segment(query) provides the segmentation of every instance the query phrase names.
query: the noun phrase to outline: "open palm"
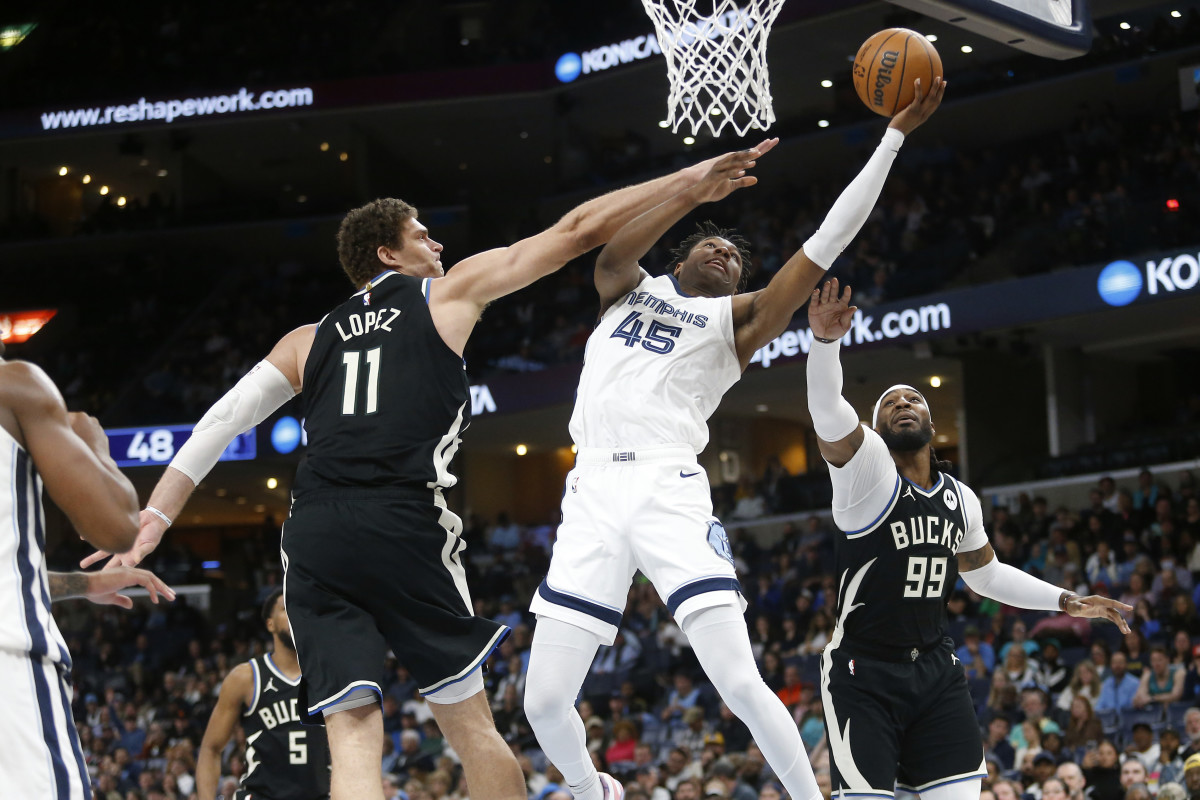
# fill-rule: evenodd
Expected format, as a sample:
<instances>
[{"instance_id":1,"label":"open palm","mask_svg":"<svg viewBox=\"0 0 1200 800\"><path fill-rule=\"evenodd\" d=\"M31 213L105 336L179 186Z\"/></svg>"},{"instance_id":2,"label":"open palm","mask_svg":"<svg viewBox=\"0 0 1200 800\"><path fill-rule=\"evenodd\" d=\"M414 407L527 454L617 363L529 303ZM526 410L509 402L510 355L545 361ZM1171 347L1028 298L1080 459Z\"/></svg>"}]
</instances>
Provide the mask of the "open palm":
<instances>
[{"instance_id":1,"label":"open palm","mask_svg":"<svg viewBox=\"0 0 1200 800\"><path fill-rule=\"evenodd\" d=\"M824 339L840 339L850 330L857 307L850 305L851 288L847 285L839 296L839 284L837 279L833 278L814 290L809 305L809 326L814 336Z\"/></svg>"}]
</instances>

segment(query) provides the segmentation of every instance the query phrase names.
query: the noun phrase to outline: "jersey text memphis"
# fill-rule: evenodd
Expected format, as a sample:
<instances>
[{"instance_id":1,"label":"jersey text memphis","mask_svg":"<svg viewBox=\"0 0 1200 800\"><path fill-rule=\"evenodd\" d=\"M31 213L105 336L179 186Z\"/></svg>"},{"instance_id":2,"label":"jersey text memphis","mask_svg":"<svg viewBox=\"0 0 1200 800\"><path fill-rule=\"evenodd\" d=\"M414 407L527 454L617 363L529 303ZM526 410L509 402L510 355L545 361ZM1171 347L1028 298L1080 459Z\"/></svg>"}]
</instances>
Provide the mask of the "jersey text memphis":
<instances>
[{"instance_id":1,"label":"jersey text memphis","mask_svg":"<svg viewBox=\"0 0 1200 800\"><path fill-rule=\"evenodd\" d=\"M610 449L686 444L699 454L708 443L709 434L706 422L726 392L741 376L735 349L731 297L693 297L683 293L673 275L655 277L646 277L634 290L608 308L588 340L577 397L570 424L571 437L578 446Z\"/></svg>"}]
</instances>

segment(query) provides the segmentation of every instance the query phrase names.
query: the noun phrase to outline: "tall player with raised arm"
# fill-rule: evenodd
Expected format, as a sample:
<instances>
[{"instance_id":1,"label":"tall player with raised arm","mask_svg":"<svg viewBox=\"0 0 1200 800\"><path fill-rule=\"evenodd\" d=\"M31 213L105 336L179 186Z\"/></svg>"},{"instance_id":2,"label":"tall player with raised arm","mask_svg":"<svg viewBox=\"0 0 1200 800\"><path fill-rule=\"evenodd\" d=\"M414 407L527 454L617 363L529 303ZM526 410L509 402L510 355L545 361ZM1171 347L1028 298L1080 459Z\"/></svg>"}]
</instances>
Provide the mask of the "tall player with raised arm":
<instances>
[{"instance_id":1,"label":"tall player with raised arm","mask_svg":"<svg viewBox=\"0 0 1200 800\"><path fill-rule=\"evenodd\" d=\"M757 671L743 613L745 607L725 531L713 514L709 484L697 459L710 437L706 421L748 364L755 351L778 336L870 214L904 138L927 119L941 103L945 85L938 79L925 95L917 82L916 100L892 120L873 156L833 205L820 228L760 292L738 293L747 255L733 234L709 227L686 239L674 255L672 273L650 278L638 262L673 225L699 205L721 199L755 179L704 180L627 224L600 253L594 276L603 312L588 342L570 430L579 451L576 466L567 477L562 519L549 571L531 605L538 618L527 677L525 711L543 749L580 800L616 800L621 784L594 768L586 746L585 730L572 706L599 645L613 642L633 574L638 569L654 584L725 703L746 725L793 800L814 800L820 793L794 720Z\"/></svg>"},{"instance_id":2,"label":"tall player with raised arm","mask_svg":"<svg viewBox=\"0 0 1200 800\"><path fill-rule=\"evenodd\" d=\"M980 730L962 666L946 633L946 601L959 575L976 593L1018 608L1064 612L1077 617L1109 619L1127 634L1129 629L1120 612L1132 610L1127 605L1099 596L1080 597L997 561L983 526L981 504L974 491L944 472L930 445L934 430L926 398L912 386L898 385L886 389L876 403L869 429L841 394L840 341L850 329L854 312L848 286L840 295L836 278L812 292L808 319L814 339L807 365L808 402L821 454L828 463L833 486L833 520L842 533L834 544L839 587L836 629L823 654L821 685L835 797L892 797L896 786L930 800L977 800L985 771Z\"/></svg>"},{"instance_id":3,"label":"tall player with raised arm","mask_svg":"<svg viewBox=\"0 0 1200 800\"><path fill-rule=\"evenodd\" d=\"M720 162L725 181L734 181L753 159L745 150L585 202L546 231L507 247L471 256L443 274L442 245L433 240L412 206L395 199L379 200L348 213L338 232L338 259L357 291L316 325L306 325L283 337L270 354L205 414L158 483L142 516L138 542L126 560L135 563L150 552L228 443L302 390L309 449L293 483L293 507L282 538L285 601L301 664L301 711L325 721L333 766L333 800L367 800L383 797L379 774L383 743L380 682L389 647L416 677L442 731L460 757L475 800L526 797L521 767L495 728L484 692L481 665L509 631L505 626L474 615L460 559L462 522L446 505L444 493L457 483L449 468L471 414L469 386L462 353L485 305L529 284L606 241L628 221L712 173Z\"/></svg>"}]
</instances>

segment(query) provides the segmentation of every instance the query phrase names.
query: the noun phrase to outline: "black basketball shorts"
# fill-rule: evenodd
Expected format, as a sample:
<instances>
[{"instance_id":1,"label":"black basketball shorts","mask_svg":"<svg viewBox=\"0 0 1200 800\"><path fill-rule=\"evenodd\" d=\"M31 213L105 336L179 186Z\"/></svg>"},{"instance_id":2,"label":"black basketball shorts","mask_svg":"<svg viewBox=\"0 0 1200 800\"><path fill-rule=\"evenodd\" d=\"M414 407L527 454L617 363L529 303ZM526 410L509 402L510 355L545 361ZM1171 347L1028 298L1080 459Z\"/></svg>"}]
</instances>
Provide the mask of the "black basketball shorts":
<instances>
[{"instance_id":1,"label":"black basketball shorts","mask_svg":"<svg viewBox=\"0 0 1200 800\"><path fill-rule=\"evenodd\" d=\"M821 689L829 747L833 797L893 797L896 786L913 793L961 781L976 780L985 775L981 732L962 666L947 643L914 655L897 653L898 660L871 659L832 642L822 657Z\"/></svg>"},{"instance_id":2,"label":"black basketball shorts","mask_svg":"<svg viewBox=\"0 0 1200 800\"><path fill-rule=\"evenodd\" d=\"M299 704L307 713L305 722L320 723L320 711L340 702L360 687L380 693L389 648L417 681L422 694L428 694L463 679L480 666L510 631L506 626L474 615L460 556L465 544L455 531L462 529L457 517L433 503L433 493L398 490L332 489L306 492L295 504L283 529L284 597L302 672Z\"/></svg>"}]
</instances>

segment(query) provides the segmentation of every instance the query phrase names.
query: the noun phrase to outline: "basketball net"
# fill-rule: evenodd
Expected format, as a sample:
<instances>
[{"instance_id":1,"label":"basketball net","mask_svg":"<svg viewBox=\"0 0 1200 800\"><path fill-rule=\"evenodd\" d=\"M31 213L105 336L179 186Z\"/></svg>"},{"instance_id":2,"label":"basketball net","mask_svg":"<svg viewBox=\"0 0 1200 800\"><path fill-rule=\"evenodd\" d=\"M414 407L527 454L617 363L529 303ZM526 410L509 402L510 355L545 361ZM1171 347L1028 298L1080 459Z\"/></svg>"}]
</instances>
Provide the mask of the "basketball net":
<instances>
[{"instance_id":1,"label":"basketball net","mask_svg":"<svg viewBox=\"0 0 1200 800\"><path fill-rule=\"evenodd\" d=\"M667 122L675 133L686 122L694 135L706 124L715 138L726 125L732 125L740 137L753 128L765 131L775 121L766 58L768 36L785 0L743 0L747 5L742 7L732 0L641 0L654 23L660 47L667 62L670 85ZM696 9L698 3L706 7L700 11Z\"/></svg>"}]
</instances>

